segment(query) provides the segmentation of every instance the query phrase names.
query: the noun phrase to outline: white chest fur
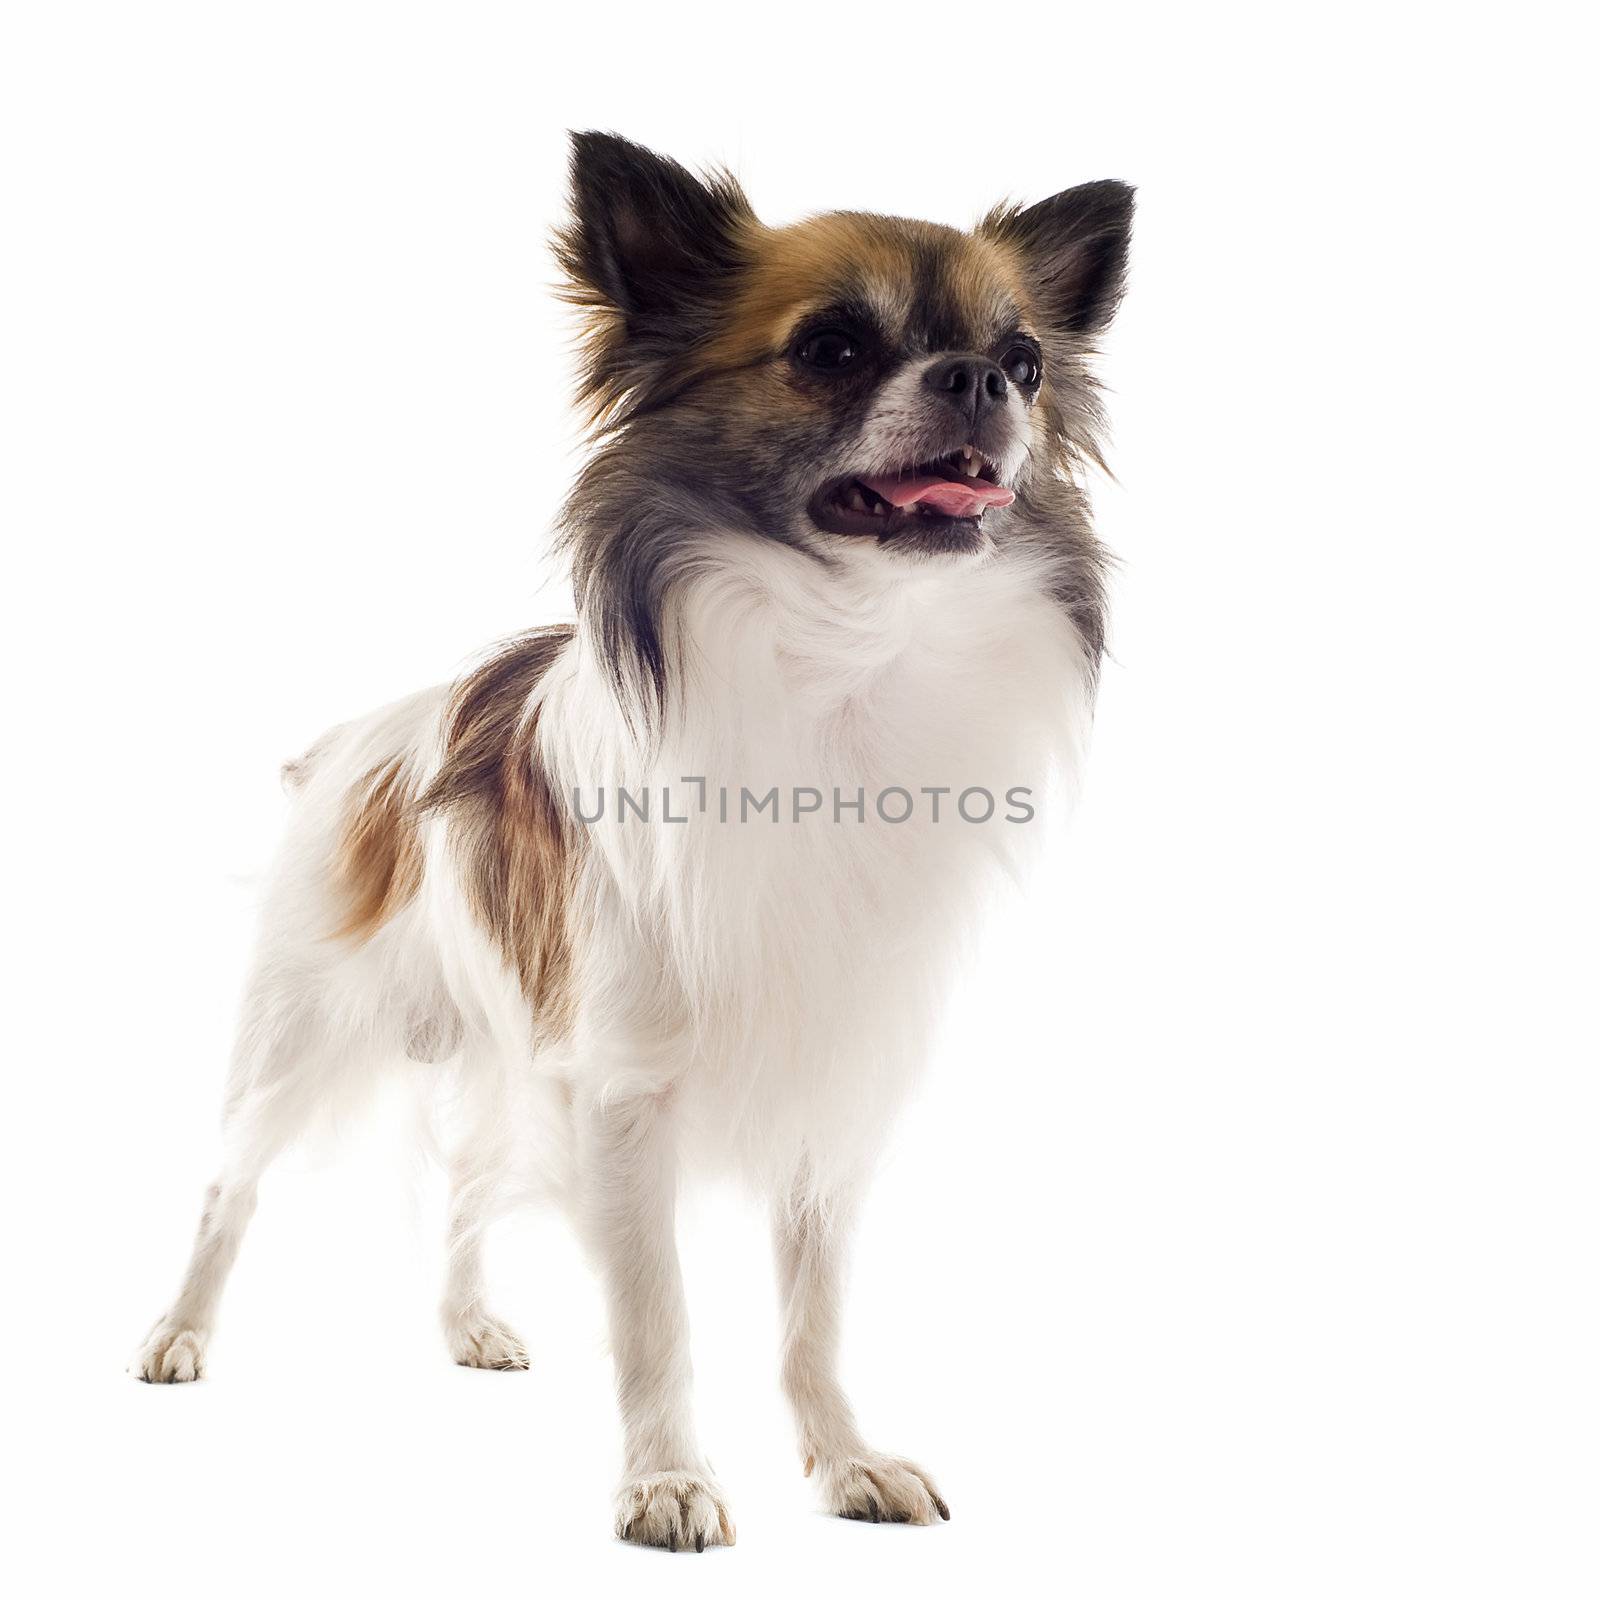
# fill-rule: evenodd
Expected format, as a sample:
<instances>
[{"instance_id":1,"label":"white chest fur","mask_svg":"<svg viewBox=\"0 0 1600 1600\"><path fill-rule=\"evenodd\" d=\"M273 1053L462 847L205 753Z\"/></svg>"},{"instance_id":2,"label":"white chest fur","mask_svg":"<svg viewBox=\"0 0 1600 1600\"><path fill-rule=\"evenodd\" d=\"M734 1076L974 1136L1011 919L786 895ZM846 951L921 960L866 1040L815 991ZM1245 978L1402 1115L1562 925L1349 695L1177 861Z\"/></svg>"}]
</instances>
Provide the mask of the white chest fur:
<instances>
[{"instance_id":1,"label":"white chest fur","mask_svg":"<svg viewBox=\"0 0 1600 1600\"><path fill-rule=\"evenodd\" d=\"M593 867L587 901L600 922L583 956L592 1057L617 1062L593 1035L621 1031L633 1051L646 1036L710 1142L745 1166L793 1165L800 1146L848 1163L867 1159L918 1064L951 966L993 880L1024 856L1068 777L1086 724L1086 673L1080 641L1030 569L1000 560L906 570L874 553L844 571L820 569L783 549L740 549L687 589L671 641L682 678L663 738L647 752L604 709L603 668L580 649L552 693L546 752L584 816Z\"/></svg>"}]
</instances>

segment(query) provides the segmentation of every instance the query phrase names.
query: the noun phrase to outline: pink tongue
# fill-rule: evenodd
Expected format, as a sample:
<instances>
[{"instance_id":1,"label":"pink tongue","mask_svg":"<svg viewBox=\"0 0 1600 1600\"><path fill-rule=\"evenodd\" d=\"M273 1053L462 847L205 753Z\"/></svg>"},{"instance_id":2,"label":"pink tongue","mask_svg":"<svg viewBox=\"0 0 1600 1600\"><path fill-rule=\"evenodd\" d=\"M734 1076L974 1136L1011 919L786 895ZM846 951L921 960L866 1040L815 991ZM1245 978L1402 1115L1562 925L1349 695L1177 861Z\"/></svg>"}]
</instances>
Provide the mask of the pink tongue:
<instances>
[{"instance_id":1,"label":"pink tongue","mask_svg":"<svg viewBox=\"0 0 1600 1600\"><path fill-rule=\"evenodd\" d=\"M1013 492L978 478L956 481L934 476L910 477L886 476L859 480L876 494L898 509L924 502L942 514L957 517L973 516L989 506L1008 506L1015 499Z\"/></svg>"}]
</instances>

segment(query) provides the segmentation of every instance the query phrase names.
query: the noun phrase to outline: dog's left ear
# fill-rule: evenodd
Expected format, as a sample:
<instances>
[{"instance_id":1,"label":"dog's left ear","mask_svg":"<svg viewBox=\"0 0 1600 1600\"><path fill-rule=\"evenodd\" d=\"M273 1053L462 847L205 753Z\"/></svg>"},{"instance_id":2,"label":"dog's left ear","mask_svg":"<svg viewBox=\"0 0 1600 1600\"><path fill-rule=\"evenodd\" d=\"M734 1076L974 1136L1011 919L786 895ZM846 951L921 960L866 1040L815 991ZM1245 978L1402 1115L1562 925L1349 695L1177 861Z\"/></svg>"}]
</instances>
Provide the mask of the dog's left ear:
<instances>
[{"instance_id":1,"label":"dog's left ear","mask_svg":"<svg viewBox=\"0 0 1600 1600\"><path fill-rule=\"evenodd\" d=\"M738 183L724 174L702 181L678 163L614 134L583 132L572 135L572 219L556 240L557 257L568 279L567 298L589 314L586 392L600 414L634 413L671 391L673 357L708 334L725 300L727 282L740 266L743 239L756 219Z\"/></svg>"},{"instance_id":2,"label":"dog's left ear","mask_svg":"<svg viewBox=\"0 0 1600 1600\"><path fill-rule=\"evenodd\" d=\"M1123 182L1104 180L1075 187L1028 208L999 207L980 223L978 233L1017 251L1046 317L1056 329L1075 334L1093 334L1109 324L1124 293L1135 191Z\"/></svg>"}]
</instances>

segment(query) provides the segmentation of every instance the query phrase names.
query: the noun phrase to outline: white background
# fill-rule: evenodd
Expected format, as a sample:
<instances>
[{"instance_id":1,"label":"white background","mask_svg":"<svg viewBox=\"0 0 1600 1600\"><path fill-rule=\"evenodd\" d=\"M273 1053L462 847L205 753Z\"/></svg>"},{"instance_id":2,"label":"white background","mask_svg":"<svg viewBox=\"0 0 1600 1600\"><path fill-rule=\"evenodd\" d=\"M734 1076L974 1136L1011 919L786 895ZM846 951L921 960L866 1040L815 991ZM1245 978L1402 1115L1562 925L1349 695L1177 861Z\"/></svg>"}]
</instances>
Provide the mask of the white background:
<instances>
[{"instance_id":1,"label":"white background","mask_svg":"<svg viewBox=\"0 0 1600 1600\"><path fill-rule=\"evenodd\" d=\"M5 1467L10 1587L22 1594L552 1594L1247 1596L1593 1596L1597 1425L1593 508L1595 268L1589 54L1553 7L797 7L55 4L8 6L0 46L7 858ZM543 537L575 462L565 325L548 292L568 126L613 127L692 162L729 162L769 220L849 205L968 223L992 202L1113 175L1141 186L1133 288L1106 352L1118 480L1095 491L1104 533L1123 563L1087 800L1026 896L1006 907L879 1187L860 1246L847 1366L871 1438L936 1470L955 1520L932 1530L847 1525L813 1512L774 1383L772 1293L760 1221L723 1194L696 1200L684 1226L704 1435L735 1507L740 1544L691 1562L613 1544L606 1509L618 1454L598 1296L571 1242L548 1218L508 1224L495 1249L500 1306L535 1351L526 1376L454 1370L434 1332L439 1186L408 1159L403 1105L269 1179L202 1386L152 1390L121 1367L175 1285L205 1182L254 885L282 815L276 765L331 723L452 672L488 640L566 609Z\"/></svg>"}]
</instances>

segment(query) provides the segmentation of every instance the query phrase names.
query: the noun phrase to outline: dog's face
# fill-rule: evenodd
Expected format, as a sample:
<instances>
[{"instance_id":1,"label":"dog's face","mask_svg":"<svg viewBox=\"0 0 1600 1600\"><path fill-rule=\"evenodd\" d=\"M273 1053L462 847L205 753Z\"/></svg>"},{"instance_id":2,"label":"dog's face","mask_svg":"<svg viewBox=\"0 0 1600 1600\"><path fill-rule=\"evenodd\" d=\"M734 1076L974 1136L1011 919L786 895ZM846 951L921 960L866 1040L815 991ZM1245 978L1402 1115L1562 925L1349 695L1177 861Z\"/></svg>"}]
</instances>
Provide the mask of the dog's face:
<instances>
[{"instance_id":1,"label":"dog's face","mask_svg":"<svg viewBox=\"0 0 1600 1600\"><path fill-rule=\"evenodd\" d=\"M809 549L868 548L887 559L956 557L984 551L1029 510L1029 497L1074 456L1094 455L1095 389L1085 367L1091 337L1108 322L1122 294L1133 193L1121 183L1089 183L1027 209L999 208L972 232L867 214L834 213L781 229L762 225L731 178L701 181L679 166L615 136L583 134L574 139L574 220L558 243L571 297L589 313L585 393L599 421L625 424L610 450L686 507Z\"/></svg>"}]
</instances>

